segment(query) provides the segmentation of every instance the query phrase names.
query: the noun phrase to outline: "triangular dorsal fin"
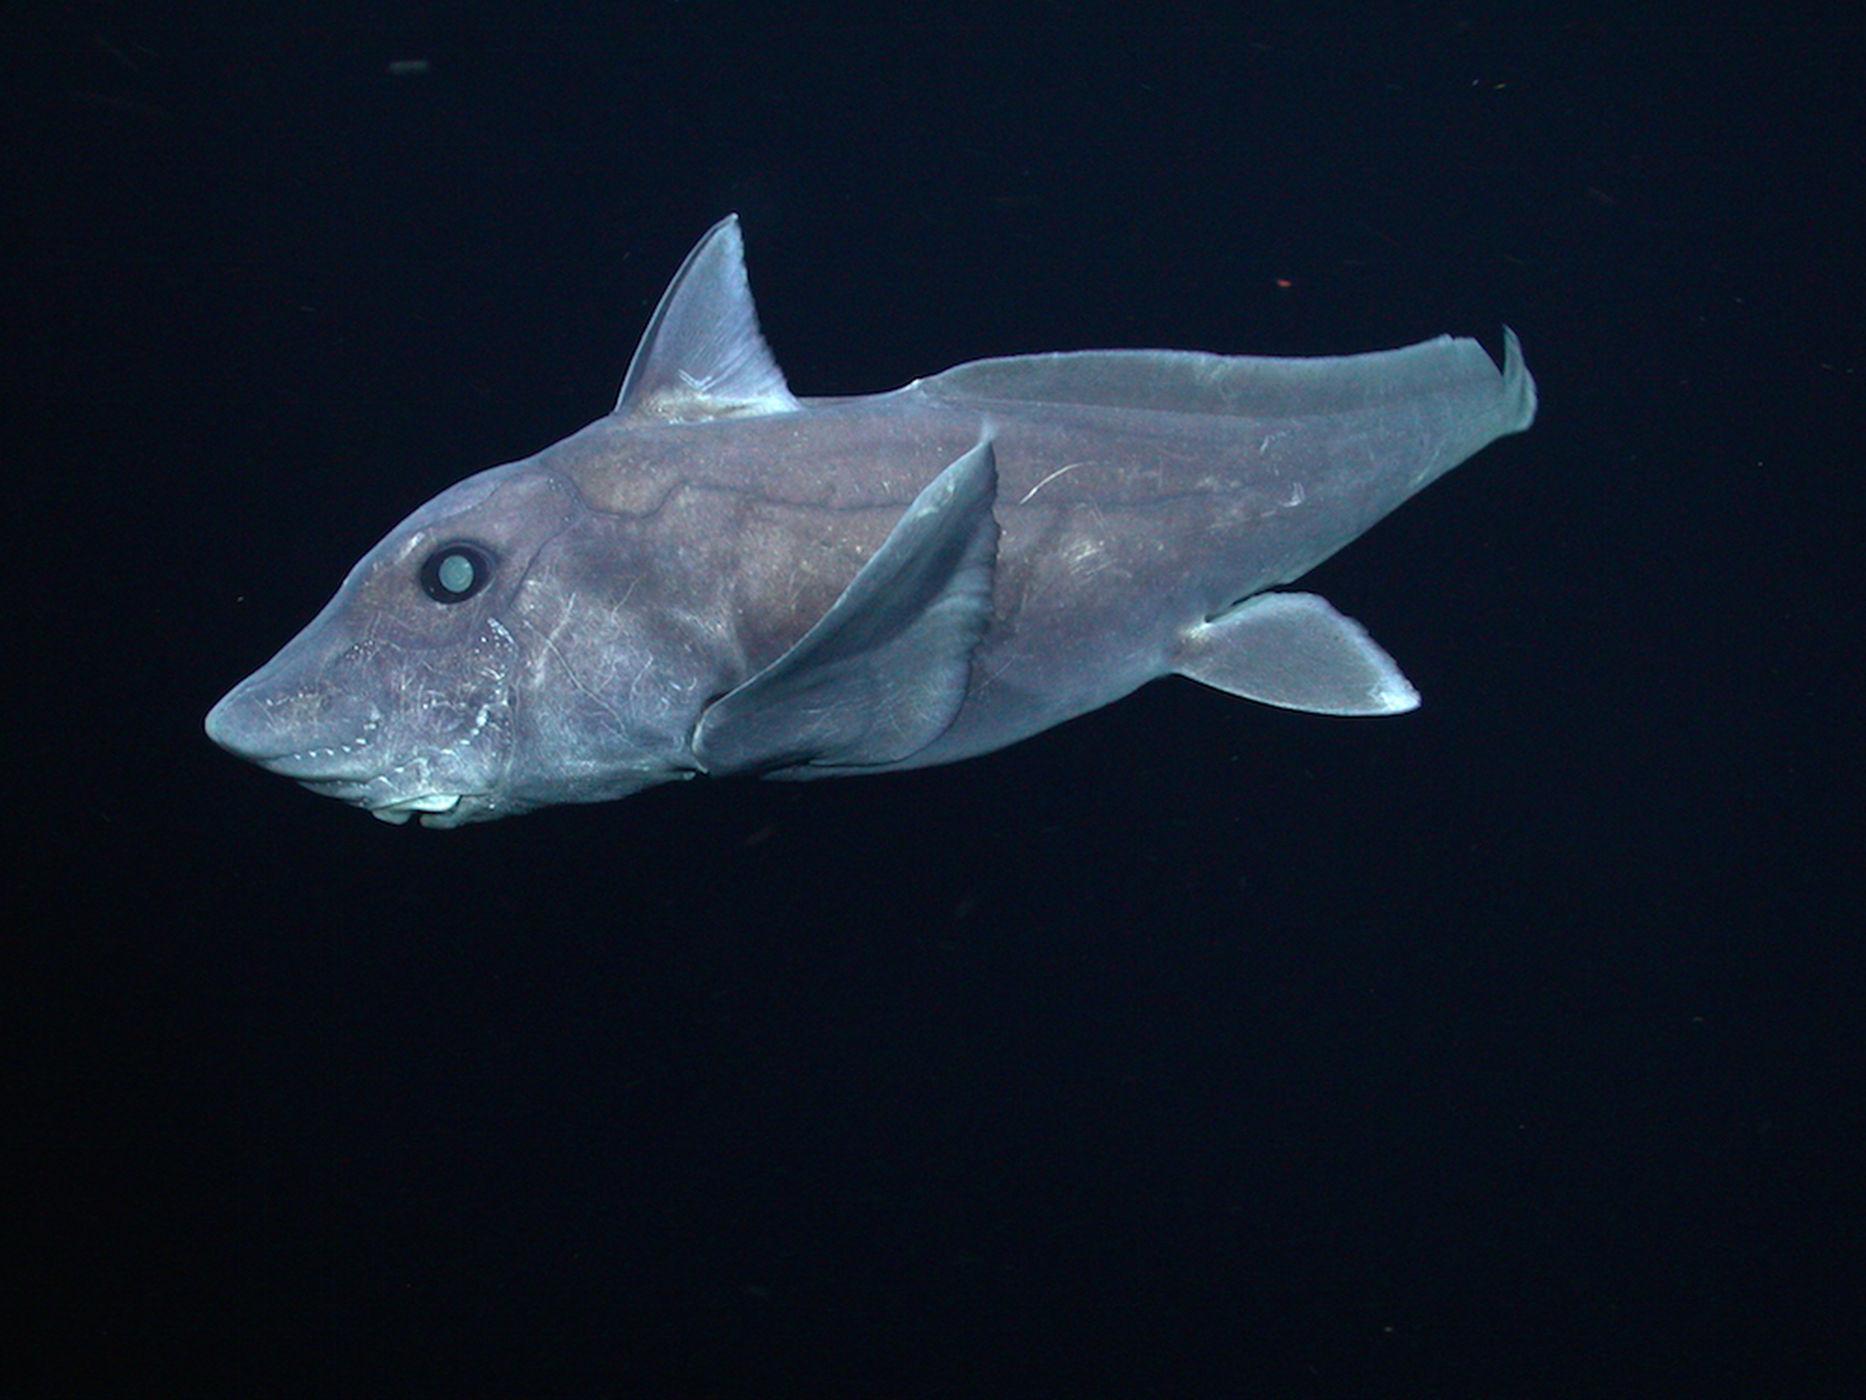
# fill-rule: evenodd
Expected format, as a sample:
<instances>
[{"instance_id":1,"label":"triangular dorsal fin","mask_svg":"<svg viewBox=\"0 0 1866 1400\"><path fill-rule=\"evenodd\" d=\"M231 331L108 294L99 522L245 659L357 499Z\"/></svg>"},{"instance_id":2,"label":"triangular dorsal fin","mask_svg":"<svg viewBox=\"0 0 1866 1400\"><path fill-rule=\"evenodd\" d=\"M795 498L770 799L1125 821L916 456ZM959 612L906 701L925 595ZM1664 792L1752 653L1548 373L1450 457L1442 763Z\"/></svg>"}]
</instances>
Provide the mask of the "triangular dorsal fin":
<instances>
[{"instance_id":1,"label":"triangular dorsal fin","mask_svg":"<svg viewBox=\"0 0 1866 1400\"><path fill-rule=\"evenodd\" d=\"M692 250L665 292L636 351L618 397L615 412L622 416L679 422L795 411L799 406L760 333L744 265L743 246L736 214L717 223Z\"/></svg>"}]
</instances>

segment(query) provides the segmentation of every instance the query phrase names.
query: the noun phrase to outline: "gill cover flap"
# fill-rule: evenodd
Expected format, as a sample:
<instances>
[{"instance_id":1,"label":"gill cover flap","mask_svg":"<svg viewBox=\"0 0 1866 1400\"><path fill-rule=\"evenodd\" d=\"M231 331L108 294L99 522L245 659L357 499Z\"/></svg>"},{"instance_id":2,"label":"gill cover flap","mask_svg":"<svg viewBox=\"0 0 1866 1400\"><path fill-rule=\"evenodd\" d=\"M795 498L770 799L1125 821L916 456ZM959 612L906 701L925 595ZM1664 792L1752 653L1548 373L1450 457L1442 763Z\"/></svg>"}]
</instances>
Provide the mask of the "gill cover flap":
<instances>
[{"instance_id":1,"label":"gill cover flap","mask_svg":"<svg viewBox=\"0 0 1866 1400\"><path fill-rule=\"evenodd\" d=\"M953 461L917 498L826 614L784 655L709 706L696 727L692 750L708 773L772 772L789 768L875 766L903 760L941 736L956 717L967 690L972 652L989 621L998 536L992 508L996 492L996 462L988 440Z\"/></svg>"},{"instance_id":2,"label":"gill cover flap","mask_svg":"<svg viewBox=\"0 0 1866 1400\"><path fill-rule=\"evenodd\" d=\"M743 245L736 215L730 215L712 228L691 251L664 294L635 353L614 409L621 416L678 422L794 411L799 407L760 332L744 266Z\"/></svg>"},{"instance_id":3,"label":"gill cover flap","mask_svg":"<svg viewBox=\"0 0 1866 1400\"><path fill-rule=\"evenodd\" d=\"M1182 633L1180 650L1172 665L1175 672L1228 693L1281 708L1340 716L1389 715L1416 709L1420 697L1389 655L1353 620L1343 616L1319 596L1303 593L1268 593L1253 597L1208 622L1196 624Z\"/></svg>"}]
</instances>

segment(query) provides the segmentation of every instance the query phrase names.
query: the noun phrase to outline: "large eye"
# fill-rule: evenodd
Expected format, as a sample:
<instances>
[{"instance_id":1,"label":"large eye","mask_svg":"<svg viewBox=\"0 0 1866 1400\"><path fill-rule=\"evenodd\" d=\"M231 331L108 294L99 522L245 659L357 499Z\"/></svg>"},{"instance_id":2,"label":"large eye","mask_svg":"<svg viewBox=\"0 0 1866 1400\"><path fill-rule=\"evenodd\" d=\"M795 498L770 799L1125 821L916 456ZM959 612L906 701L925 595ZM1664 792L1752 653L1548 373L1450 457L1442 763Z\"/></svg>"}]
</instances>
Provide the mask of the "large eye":
<instances>
[{"instance_id":1,"label":"large eye","mask_svg":"<svg viewBox=\"0 0 1866 1400\"><path fill-rule=\"evenodd\" d=\"M455 542L436 548L419 568L422 587L429 597L438 602L451 604L465 600L480 591L490 579L493 568L492 558L482 549L466 542Z\"/></svg>"}]
</instances>

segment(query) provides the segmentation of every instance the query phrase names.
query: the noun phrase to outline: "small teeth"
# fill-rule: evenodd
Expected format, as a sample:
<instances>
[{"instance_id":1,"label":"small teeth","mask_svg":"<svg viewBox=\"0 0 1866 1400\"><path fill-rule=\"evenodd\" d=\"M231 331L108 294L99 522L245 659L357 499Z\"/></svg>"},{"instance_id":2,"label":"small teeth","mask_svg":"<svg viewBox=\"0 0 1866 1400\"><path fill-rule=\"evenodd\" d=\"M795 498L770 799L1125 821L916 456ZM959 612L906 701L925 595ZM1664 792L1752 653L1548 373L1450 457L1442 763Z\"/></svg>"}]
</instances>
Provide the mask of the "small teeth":
<instances>
[{"instance_id":1,"label":"small teeth","mask_svg":"<svg viewBox=\"0 0 1866 1400\"><path fill-rule=\"evenodd\" d=\"M426 794L399 800L393 803L371 808L371 815L390 824L404 824L415 813L443 813L453 810L460 802L460 794Z\"/></svg>"}]
</instances>

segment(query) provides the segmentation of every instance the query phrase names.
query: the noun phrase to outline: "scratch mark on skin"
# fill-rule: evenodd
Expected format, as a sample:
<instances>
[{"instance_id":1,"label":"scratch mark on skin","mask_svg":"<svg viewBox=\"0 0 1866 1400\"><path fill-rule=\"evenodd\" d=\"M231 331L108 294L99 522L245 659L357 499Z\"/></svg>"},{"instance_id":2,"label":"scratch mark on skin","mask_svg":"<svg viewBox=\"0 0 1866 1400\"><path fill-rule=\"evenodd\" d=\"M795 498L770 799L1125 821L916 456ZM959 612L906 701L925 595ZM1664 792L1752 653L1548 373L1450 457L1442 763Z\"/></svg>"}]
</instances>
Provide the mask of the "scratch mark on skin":
<instances>
[{"instance_id":1,"label":"scratch mark on skin","mask_svg":"<svg viewBox=\"0 0 1866 1400\"><path fill-rule=\"evenodd\" d=\"M562 656L555 645L557 637L572 620L578 595L575 591L572 591L563 606L559 619L545 639L546 645L562 660Z\"/></svg>"},{"instance_id":2,"label":"scratch mark on skin","mask_svg":"<svg viewBox=\"0 0 1866 1400\"><path fill-rule=\"evenodd\" d=\"M973 693L974 699L981 695L1014 664L1014 658L1004 661L981 682Z\"/></svg>"},{"instance_id":3,"label":"scratch mark on skin","mask_svg":"<svg viewBox=\"0 0 1866 1400\"><path fill-rule=\"evenodd\" d=\"M621 598L608 608L608 623L611 634L620 631L622 626L620 619L632 595L641 581L642 576L638 573L630 581Z\"/></svg>"},{"instance_id":4,"label":"scratch mark on skin","mask_svg":"<svg viewBox=\"0 0 1866 1400\"><path fill-rule=\"evenodd\" d=\"M629 686L628 694L631 704L637 704L639 700L639 688L652 666L653 658L651 654L644 656L641 665ZM664 713L671 702L664 701L661 708Z\"/></svg>"},{"instance_id":5,"label":"scratch mark on skin","mask_svg":"<svg viewBox=\"0 0 1866 1400\"><path fill-rule=\"evenodd\" d=\"M1021 505L1027 503L1046 485L1051 481L1081 466L1090 465L1087 460L1069 463L1053 471L1044 477L1017 503Z\"/></svg>"},{"instance_id":6,"label":"scratch mark on skin","mask_svg":"<svg viewBox=\"0 0 1866 1400\"><path fill-rule=\"evenodd\" d=\"M612 706L581 680L556 644L555 637L563 626L563 620L548 634L527 618L521 616L519 620L540 638L544 646L557 661L566 676L577 690L615 720L619 729L623 726L622 718Z\"/></svg>"}]
</instances>

